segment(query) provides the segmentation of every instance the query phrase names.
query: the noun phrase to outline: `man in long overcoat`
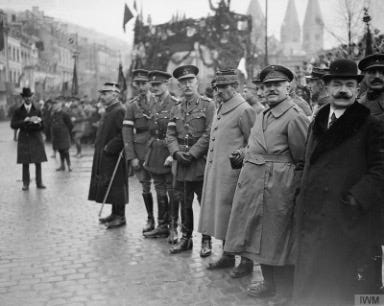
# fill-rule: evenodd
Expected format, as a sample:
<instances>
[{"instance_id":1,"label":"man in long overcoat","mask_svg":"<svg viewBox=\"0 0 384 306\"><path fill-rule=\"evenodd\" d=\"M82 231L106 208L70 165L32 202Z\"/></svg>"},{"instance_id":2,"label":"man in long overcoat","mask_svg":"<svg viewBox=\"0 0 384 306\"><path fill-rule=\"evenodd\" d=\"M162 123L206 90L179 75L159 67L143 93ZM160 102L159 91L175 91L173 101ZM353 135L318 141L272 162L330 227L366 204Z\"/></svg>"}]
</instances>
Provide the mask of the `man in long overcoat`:
<instances>
[{"instance_id":1,"label":"man in long overcoat","mask_svg":"<svg viewBox=\"0 0 384 306\"><path fill-rule=\"evenodd\" d=\"M11 124L11 128L20 130L18 139L17 152L17 163L23 165L22 170L22 177L23 185L22 190L29 190L30 179L29 164L34 162L36 169L36 182L37 188L42 189L46 188L42 181L42 172L41 163L47 161L42 134L44 128L43 124L41 111L34 106L32 102L32 96L33 94L29 88L23 88L21 95L23 99L23 105L16 109L12 117Z\"/></svg>"},{"instance_id":2,"label":"man in long overcoat","mask_svg":"<svg viewBox=\"0 0 384 306\"><path fill-rule=\"evenodd\" d=\"M211 138L207 158L207 162L205 170L199 226L198 230L202 233L216 238L225 241L230 214L231 212L232 202L241 166L237 169L232 168L229 157L233 153L242 154L247 144L250 131L254 123L255 116L255 112L251 105L247 103L237 91L239 82L235 70L228 70L216 72L216 85L219 97L223 101L214 117L211 130ZM233 269L230 274L233 277L240 277L250 273L253 269L253 263L245 258L242 258L241 264ZM207 268L211 269L226 268L234 265L234 255L223 254L217 261L211 263Z\"/></svg>"},{"instance_id":3,"label":"man in long overcoat","mask_svg":"<svg viewBox=\"0 0 384 306\"><path fill-rule=\"evenodd\" d=\"M126 225L125 212L125 206L128 202L128 175L125 162L121 156L124 145L122 137L122 129L125 113L125 109L119 100L120 92L118 85L114 83L105 83L103 87L100 91L100 98L102 103L105 108L105 113L98 128L95 143L95 148L93 160L90 186L88 199L98 203L102 203L108 188L114 170L117 164L117 169L107 198L105 203L112 204L112 209L111 214L107 217L98 220L109 228L114 228Z\"/></svg>"},{"instance_id":4,"label":"man in long overcoat","mask_svg":"<svg viewBox=\"0 0 384 306\"><path fill-rule=\"evenodd\" d=\"M384 54L374 54L366 57L359 62L358 67L364 74L367 87L368 87L367 91L361 96L359 101L370 110L372 116L375 116L384 122ZM382 220L381 225L380 234L378 238L378 242L375 247L376 253L374 257L376 264L377 285L380 289L383 285L382 280L382 246L384 243L384 207L381 211Z\"/></svg>"},{"instance_id":5,"label":"man in long overcoat","mask_svg":"<svg viewBox=\"0 0 384 306\"><path fill-rule=\"evenodd\" d=\"M354 294L373 294L378 292L374 275L373 247L376 239L380 222L379 206L383 205L384 167L384 132L382 123L371 115L367 108L356 102L358 91L358 84L362 79L362 75L358 75L355 62L348 60L336 60L330 64L330 73L324 76L330 96L330 104L320 109L308 132L304 169L300 191L297 201L296 212L297 225L296 238L298 254L295 272L294 305L317 306L329 305L334 306L354 305Z\"/></svg>"},{"instance_id":6,"label":"man in long overcoat","mask_svg":"<svg viewBox=\"0 0 384 306\"><path fill-rule=\"evenodd\" d=\"M264 93L268 107L260 115L256 116L255 124L251 131L242 169L237 184L232 206L224 251L241 255L261 264L264 282L252 283L248 289L248 293L257 297L275 296L270 302L277 305L288 302L291 291L293 272L293 259L291 255L292 221L294 194L298 184L304 158L304 150L309 120L297 105L289 97L289 85L293 78L293 74L288 68L278 65L269 65L261 71L260 77L264 85Z\"/></svg>"}]
</instances>

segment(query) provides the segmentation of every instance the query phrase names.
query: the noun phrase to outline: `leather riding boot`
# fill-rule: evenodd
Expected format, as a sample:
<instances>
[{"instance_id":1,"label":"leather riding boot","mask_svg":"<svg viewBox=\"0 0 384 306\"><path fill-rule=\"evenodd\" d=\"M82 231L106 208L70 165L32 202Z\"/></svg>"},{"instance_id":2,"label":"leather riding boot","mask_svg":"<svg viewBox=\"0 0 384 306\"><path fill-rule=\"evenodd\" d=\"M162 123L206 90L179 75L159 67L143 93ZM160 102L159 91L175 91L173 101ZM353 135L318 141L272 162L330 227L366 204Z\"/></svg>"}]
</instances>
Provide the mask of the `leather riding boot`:
<instances>
[{"instance_id":1,"label":"leather riding boot","mask_svg":"<svg viewBox=\"0 0 384 306\"><path fill-rule=\"evenodd\" d=\"M202 257L202 258L210 256L212 254L212 250L211 237L203 234L201 244L200 257Z\"/></svg>"},{"instance_id":2,"label":"leather riding boot","mask_svg":"<svg viewBox=\"0 0 384 306\"><path fill-rule=\"evenodd\" d=\"M190 235L186 234L183 233L183 235L179 242L174 246L172 246L169 250L169 251L171 254L175 254L190 250L192 250L193 246L193 241Z\"/></svg>"},{"instance_id":3,"label":"leather riding boot","mask_svg":"<svg viewBox=\"0 0 384 306\"><path fill-rule=\"evenodd\" d=\"M221 257L219 259L208 264L207 269L210 270L223 269L233 267L235 264L235 257L236 256L225 253L223 253Z\"/></svg>"},{"instance_id":4,"label":"leather riding boot","mask_svg":"<svg viewBox=\"0 0 384 306\"><path fill-rule=\"evenodd\" d=\"M168 238L168 243L173 244L177 243L178 239L178 233L177 228L178 224L179 208L179 200L175 197L173 192L169 192L170 206L169 210L170 212L170 226L169 228L170 232Z\"/></svg>"},{"instance_id":5,"label":"leather riding boot","mask_svg":"<svg viewBox=\"0 0 384 306\"><path fill-rule=\"evenodd\" d=\"M168 197L166 196L159 196L157 197L158 205L158 226L153 230L144 233L145 238L165 238L169 236L169 216Z\"/></svg>"},{"instance_id":6,"label":"leather riding boot","mask_svg":"<svg viewBox=\"0 0 384 306\"><path fill-rule=\"evenodd\" d=\"M247 275L252 273L253 271L253 261L245 257L241 257L241 261L239 265L233 268L230 273L230 277L235 278L240 278Z\"/></svg>"},{"instance_id":7,"label":"leather riding boot","mask_svg":"<svg viewBox=\"0 0 384 306\"><path fill-rule=\"evenodd\" d=\"M154 224L153 209L153 198L151 193L146 193L148 194L142 194L147 212L148 218L147 217L147 222L145 226L142 231L144 233L153 230L154 228L155 222Z\"/></svg>"}]
</instances>

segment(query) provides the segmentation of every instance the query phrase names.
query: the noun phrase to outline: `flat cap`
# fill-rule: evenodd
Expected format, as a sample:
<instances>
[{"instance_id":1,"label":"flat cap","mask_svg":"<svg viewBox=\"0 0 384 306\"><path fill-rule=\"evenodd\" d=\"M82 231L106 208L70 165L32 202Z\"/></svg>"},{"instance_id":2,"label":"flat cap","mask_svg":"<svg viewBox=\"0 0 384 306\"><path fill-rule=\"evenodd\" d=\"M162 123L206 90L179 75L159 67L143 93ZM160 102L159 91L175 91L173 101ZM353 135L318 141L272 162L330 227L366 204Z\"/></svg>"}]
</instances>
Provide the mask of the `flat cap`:
<instances>
[{"instance_id":1,"label":"flat cap","mask_svg":"<svg viewBox=\"0 0 384 306\"><path fill-rule=\"evenodd\" d=\"M270 65L266 67L260 72L260 78L261 82L265 83L270 82L286 81L290 82L293 80L294 76L292 71L285 67L281 65Z\"/></svg>"},{"instance_id":2,"label":"flat cap","mask_svg":"<svg viewBox=\"0 0 384 306\"><path fill-rule=\"evenodd\" d=\"M102 92L106 92L110 91L120 93L120 89L118 84L116 83L110 82L106 82L100 90L97 91Z\"/></svg>"},{"instance_id":3,"label":"flat cap","mask_svg":"<svg viewBox=\"0 0 384 306\"><path fill-rule=\"evenodd\" d=\"M196 77L198 75L199 71L198 67L197 67L193 65L184 65L176 68L173 72L173 77L179 80Z\"/></svg>"},{"instance_id":4,"label":"flat cap","mask_svg":"<svg viewBox=\"0 0 384 306\"><path fill-rule=\"evenodd\" d=\"M144 69L135 69L137 70L133 70L132 74L134 75L132 77L133 81L143 81L148 82L148 77L149 71Z\"/></svg>"},{"instance_id":5,"label":"flat cap","mask_svg":"<svg viewBox=\"0 0 384 306\"><path fill-rule=\"evenodd\" d=\"M380 68L384 69L384 54L377 53L368 56L364 58L359 62L358 67L361 71L365 71L372 68Z\"/></svg>"},{"instance_id":6,"label":"flat cap","mask_svg":"<svg viewBox=\"0 0 384 306\"><path fill-rule=\"evenodd\" d=\"M219 70L216 72L216 76L215 78L216 82L216 86L222 86L234 84L239 82L238 77L238 76L235 69L227 69L225 70Z\"/></svg>"},{"instance_id":7,"label":"flat cap","mask_svg":"<svg viewBox=\"0 0 384 306\"><path fill-rule=\"evenodd\" d=\"M150 71L148 75L149 81L151 83L162 83L167 81L172 77L169 73L162 71L156 70L152 70L154 71Z\"/></svg>"}]
</instances>

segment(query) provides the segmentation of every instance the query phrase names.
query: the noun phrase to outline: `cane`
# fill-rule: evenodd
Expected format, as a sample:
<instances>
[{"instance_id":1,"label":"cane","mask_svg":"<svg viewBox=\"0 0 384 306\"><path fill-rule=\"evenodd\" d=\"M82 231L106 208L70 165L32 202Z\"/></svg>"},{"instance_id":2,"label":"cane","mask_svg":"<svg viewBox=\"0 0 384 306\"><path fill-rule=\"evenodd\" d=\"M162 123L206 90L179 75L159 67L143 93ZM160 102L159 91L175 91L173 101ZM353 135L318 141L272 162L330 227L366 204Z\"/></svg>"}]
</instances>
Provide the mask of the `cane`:
<instances>
[{"instance_id":1,"label":"cane","mask_svg":"<svg viewBox=\"0 0 384 306\"><path fill-rule=\"evenodd\" d=\"M107 190L103 199L102 205L99 212L98 216L100 217L102 213L102 211L108 196L113 182L115 176L119 165L123 155L124 151L124 148L120 153L116 164L110 180Z\"/></svg>"},{"instance_id":2,"label":"cane","mask_svg":"<svg viewBox=\"0 0 384 306\"><path fill-rule=\"evenodd\" d=\"M171 198L170 196L170 208L171 222L170 229L172 234L169 239L171 244L172 244L176 243L174 242L177 238L177 235L176 237L174 236L175 230L175 226L178 227L175 224L174 207L175 203L174 203L176 195L175 186L176 188L176 177L178 165L177 161L175 159L174 164L174 168L175 170L173 174L171 170L172 176L172 190L173 194ZM177 214L179 214L179 211L177 211Z\"/></svg>"}]
</instances>

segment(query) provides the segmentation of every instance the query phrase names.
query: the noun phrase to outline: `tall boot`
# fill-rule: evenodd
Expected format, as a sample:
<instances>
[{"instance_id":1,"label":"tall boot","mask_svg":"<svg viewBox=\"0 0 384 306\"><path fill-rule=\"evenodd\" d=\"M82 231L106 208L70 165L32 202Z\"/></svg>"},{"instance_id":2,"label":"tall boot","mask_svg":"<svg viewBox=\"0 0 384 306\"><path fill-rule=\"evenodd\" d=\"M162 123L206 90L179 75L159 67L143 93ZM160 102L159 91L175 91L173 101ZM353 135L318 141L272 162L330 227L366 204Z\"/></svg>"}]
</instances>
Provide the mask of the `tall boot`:
<instances>
[{"instance_id":1,"label":"tall boot","mask_svg":"<svg viewBox=\"0 0 384 306\"><path fill-rule=\"evenodd\" d=\"M163 196L157 196L158 208L158 226L153 230L144 233L145 238L165 238L169 236L169 210L168 199L167 195Z\"/></svg>"},{"instance_id":2,"label":"tall boot","mask_svg":"<svg viewBox=\"0 0 384 306\"><path fill-rule=\"evenodd\" d=\"M177 243L178 239L178 231L177 231L179 212L179 201L177 197L175 197L173 192L169 192L170 206L170 210L169 208L170 214L170 225L169 230L170 230L168 238L168 243L173 244Z\"/></svg>"},{"instance_id":3,"label":"tall boot","mask_svg":"<svg viewBox=\"0 0 384 306\"><path fill-rule=\"evenodd\" d=\"M147 222L145 226L142 231L144 233L153 230L154 228L155 222L154 224L153 209L153 198L151 193L143 194L145 193L142 194L147 212L148 217L147 218Z\"/></svg>"},{"instance_id":4,"label":"tall boot","mask_svg":"<svg viewBox=\"0 0 384 306\"><path fill-rule=\"evenodd\" d=\"M175 254L190 250L192 250L193 246L193 241L191 236L185 233L183 233L183 235L179 242L175 245L170 248L169 251L171 254Z\"/></svg>"}]
</instances>

